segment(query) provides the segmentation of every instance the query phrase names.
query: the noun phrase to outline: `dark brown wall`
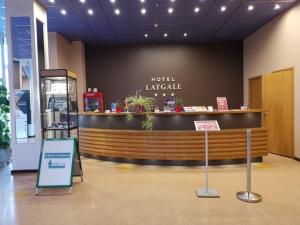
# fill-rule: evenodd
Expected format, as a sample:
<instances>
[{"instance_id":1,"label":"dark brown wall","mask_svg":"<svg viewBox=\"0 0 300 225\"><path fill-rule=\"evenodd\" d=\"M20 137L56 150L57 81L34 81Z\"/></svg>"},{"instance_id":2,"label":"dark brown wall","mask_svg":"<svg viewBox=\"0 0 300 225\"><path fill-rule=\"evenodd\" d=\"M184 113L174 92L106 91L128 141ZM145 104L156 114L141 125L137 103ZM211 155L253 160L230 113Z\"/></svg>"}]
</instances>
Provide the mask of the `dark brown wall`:
<instances>
[{"instance_id":1,"label":"dark brown wall","mask_svg":"<svg viewBox=\"0 0 300 225\"><path fill-rule=\"evenodd\" d=\"M236 42L232 43L214 43L191 45L129 45L124 46L104 45L86 45L86 59L87 87L96 87L104 93L105 109L109 109L109 104L130 94L135 94L135 90L143 90L142 94L154 97L154 92L145 92L145 84L151 83L150 79L154 76L173 76L177 83L182 83L182 90L174 91L175 95L183 99L184 105L212 105L216 108L216 96L226 96L228 100L229 108L238 108L243 102L243 47L241 42ZM159 91L158 102L163 101L162 91ZM173 91L165 91L169 94Z\"/></svg>"}]
</instances>

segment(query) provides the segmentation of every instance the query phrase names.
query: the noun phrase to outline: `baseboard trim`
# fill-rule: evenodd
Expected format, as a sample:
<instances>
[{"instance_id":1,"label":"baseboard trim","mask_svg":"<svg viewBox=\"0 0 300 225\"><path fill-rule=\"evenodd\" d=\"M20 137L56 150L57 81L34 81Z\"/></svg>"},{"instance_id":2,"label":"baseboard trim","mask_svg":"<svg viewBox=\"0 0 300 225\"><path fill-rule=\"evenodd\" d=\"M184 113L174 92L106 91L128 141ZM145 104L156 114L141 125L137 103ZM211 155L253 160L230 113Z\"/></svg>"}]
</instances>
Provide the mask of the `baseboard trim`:
<instances>
[{"instance_id":1,"label":"baseboard trim","mask_svg":"<svg viewBox=\"0 0 300 225\"><path fill-rule=\"evenodd\" d=\"M296 157L292 158L297 161L300 161L300 158Z\"/></svg>"},{"instance_id":2,"label":"baseboard trim","mask_svg":"<svg viewBox=\"0 0 300 225\"><path fill-rule=\"evenodd\" d=\"M294 157L292 156L287 156L279 154L269 152L268 154L272 154L277 156L286 157L284 158L294 159Z\"/></svg>"},{"instance_id":3,"label":"baseboard trim","mask_svg":"<svg viewBox=\"0 0 300 225\"><path fill-rule=\"evenodd\" d=\"M38 172L37 168L36 170L11 170L11 174L14 175L14 174L29 173L37 173Z\"/></svg>"},{"instance_id":4,"label":"baseboard trim","mask_svg":"<svg viewBox=\"0 0 300 225\"><path fill-rule=\"evenodd\" d=\"M88 153L85 153L81 152L80 155L84 157L89 158L95 159L103 161L108 161L118 163L124 163L140 165L148 165L169 166L203 166L205 165L205 161L201 160L158 160L136 159L131 159L123 158L109 157L96 155ZM245 164L246 163L246 159L226 159L222 160L209 160L209 165L211 166L224 165ZM256 158L252 158L252 162L263 162L263 158L261 157L254 157Z\"/></svg>"}]
</instances>

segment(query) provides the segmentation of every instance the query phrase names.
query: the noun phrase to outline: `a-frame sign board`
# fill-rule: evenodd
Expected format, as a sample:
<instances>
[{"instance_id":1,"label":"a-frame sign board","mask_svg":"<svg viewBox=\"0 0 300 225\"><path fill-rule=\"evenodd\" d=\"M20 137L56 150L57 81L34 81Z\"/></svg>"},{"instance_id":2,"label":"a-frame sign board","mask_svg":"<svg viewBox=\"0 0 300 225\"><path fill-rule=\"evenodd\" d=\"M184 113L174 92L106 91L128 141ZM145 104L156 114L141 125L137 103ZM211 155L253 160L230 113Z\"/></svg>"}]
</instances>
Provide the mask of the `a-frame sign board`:
<instances>
[{"instance_id":1,"label":"a-frame sign board","mask_svg":"<svg viewBox=\"0 0 300 225\"><path fill-rule=\"evenodd\" d=\"M70 193L72 189L73 177L76 176L81 176L81 181L83 181L83 174L79 150L76 138L71 138L69 139L44 139L42 145L42 149L40 154L40 158L37 178L36 189L36 194L38 194L40 188L64 188L68 186Z\"/></svg>"}]
</instances>

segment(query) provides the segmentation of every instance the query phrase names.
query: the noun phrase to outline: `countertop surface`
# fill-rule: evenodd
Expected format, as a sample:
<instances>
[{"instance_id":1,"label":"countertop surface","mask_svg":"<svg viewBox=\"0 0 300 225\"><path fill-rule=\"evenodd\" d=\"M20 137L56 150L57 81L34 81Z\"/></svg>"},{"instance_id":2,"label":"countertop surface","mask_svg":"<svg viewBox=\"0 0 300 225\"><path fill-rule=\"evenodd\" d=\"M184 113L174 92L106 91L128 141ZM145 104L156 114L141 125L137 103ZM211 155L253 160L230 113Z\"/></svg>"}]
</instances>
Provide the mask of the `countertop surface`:
<instances>
[{"instance_id":1,"label":"countertop surface","mask_svg":"<svg viewBox=\"0 0 300 225\"><path fill-rule=\"evenodd\" d=\"M215 111L211 112L207 111L195 112L150 112L151 115L190 115L209 114L232 114L251 113L258 113L265 112L265 110L259 109L239 110L241 109L230 109L232 110L222 111ZM93 112L81 112L80 115L100 116L123 116L127 114L127 112L122 112L118 113L114 112L107 113ZM146 113L132 113L130 114L137 115L143 115Z\"/></svg>"}]
</instances>

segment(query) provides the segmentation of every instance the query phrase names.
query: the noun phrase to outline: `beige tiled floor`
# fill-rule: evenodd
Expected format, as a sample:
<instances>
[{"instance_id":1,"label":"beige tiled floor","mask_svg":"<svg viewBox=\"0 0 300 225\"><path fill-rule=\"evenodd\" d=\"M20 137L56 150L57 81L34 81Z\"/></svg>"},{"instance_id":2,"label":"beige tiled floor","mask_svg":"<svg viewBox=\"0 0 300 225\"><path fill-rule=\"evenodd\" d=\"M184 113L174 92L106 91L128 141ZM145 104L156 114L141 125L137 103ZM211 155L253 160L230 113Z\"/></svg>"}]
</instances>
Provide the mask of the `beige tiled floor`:
<instances>
[{"instance_id":1,"label":"beige tiled floor","mask_svg":"<svg viewBox=\"0 0 300 225\"><path fill-rule=\"evenodd\" d=\"M246 225L251 224L260 225L300 225L300 162L277 156L271 155L266 157L263 163L253 165L253 190L263 195L263 202L255 204L244 203L235 198L235 192L245 189L245 166L214 167L210 169L210 185L219 191L221 198L217 199L198 199L194 192L195 188L202 187L204 182L203 168L164 167L138 166L111 163L88 159L83 159L84 175L84 183L75 183L72 194L66 194L67 190L48 190L42 191L41 196L34 196L36 174L22 174L10 176L9 168L0 166L0 225L12 224L31 225L69 225L73 224L88 225L100 224L105 225L197 225L207 224L238 225Z\"/></svg>"}]
</instances>

